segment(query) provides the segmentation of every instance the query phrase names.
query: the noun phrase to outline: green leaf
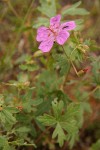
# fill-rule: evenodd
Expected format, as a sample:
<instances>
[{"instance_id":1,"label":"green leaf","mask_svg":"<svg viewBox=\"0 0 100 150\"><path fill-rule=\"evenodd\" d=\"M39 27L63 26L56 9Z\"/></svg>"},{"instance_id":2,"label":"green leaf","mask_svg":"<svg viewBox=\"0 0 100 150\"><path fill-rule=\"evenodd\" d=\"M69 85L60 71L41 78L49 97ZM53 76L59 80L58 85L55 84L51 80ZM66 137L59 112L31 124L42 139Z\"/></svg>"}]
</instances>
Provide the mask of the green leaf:
<instances>
[{"instance_id":1,"label":"green leaf","mask_svg":"<svg viewBox=\"0 0 100 150\"><path fill-rule=\"evenodd\" d=\"M69 141L69 144L71 150L72 148L73 147L76 140L78 140L78 136L77 132L73 132L73 134L68 134L66 137L67 141Z\"/></svg>"},{"instance_id":2,"label":"green leaf","mask_svg":"<svg viewBox=\"0 0 100 150\"><path fill-rule=\"evenodd\" d=\"M45 101L39 105L37 106L37 110L35 114L37 116L41 115L45 112L48 112L51 107L51 99L47 101Z\"/></svg>"},{"instance_id":3,"label":"green leaf","mask_svg":"<svg viewBox=\"0 0 100 150\"><path fill-rule=\"evenodd\" d=\"M52 103L52 106L55 118L58 119L59 119L60 116L62 112L62 110L64 106L64 105L63 101L61 101L57 102L56 98Z\"/></svg>"},{"instance_id":4,"label":"green leaf","mask_svg":"<svg viewBox=\"0 0 100 150\"><path fill-rule=\"evenodd\" d=\"M75 31L83 29L84 25L83 22L84 24L84 20L82 19L77 19L76 21L75 19L76 26Z\"/></svg>"},{"instance_id":5,"label":"green leaf","mask_svg":"<svg viewBox=\"0 0 100 150\"><path fill-rule=\"evenodd\" d=\"M18 67L23 70L27 70L27 66L22 64Z\"/></svg>"},{"instance_id":6,"label":"green leaf","mask_svg":"<svg viewBox=\"0 0 100 150\"><path fill-rule=\"evenodd\" d=\"M54 117L47 114L42 115L44 116L39 116L37 119L46 126L54 126L52 125L56 124L56 119Z\"/></svg>"},{"instance_id":7,"label":"green leaf","mask_svg":"<svg viewBox=\"0 0 100 150\"><path fill-rule=\"evenodd\" d=\"M23 97L22 95L22 106L24 107L25 111L29 112L28 113L32 111L33 110L32 105L33 107L33 101L32 96L34 88L31 88L27 90L26 95L25 93Z\"/></svg>"},{"instance_id":8,"label":"green leaf","mask_svg":"<svg viewBox=\"0 0 100 150\"><path fill-rule=\"evenodd\" d=\"M2 113L4 116L7 123L12 124L16 123L16 119L12 114L11 112L5 109L4 110L3 108Z\"/></svg>"},{"instance_id":9,"label":"green leaf","mask_svg":"<svg viewBox=\"0 0 100 150\"><path fill-rule=\"evenodd\" d=\"M1 136L0 137L0 147L3 147L7 141L5 137Z\"/></svg>"},{"instance_id":10,"label":"green leaf","mask_svg":"<svg viewBox=\"0 0 100 150\"><path fill-rule=\"evenodd\" d=\"M6 107L6 110L12 113L18 113L20 111L16 108L12 107Z\"/></svg>"},{"instance_id":11,"label":"green leaf","mask_svg":"<svg viewBox=\"0 0 100 150\"><path fill-rule=\"evenodd\" d=\"M44 97L44 94L46 96L50 93L58 89L60 84L61 84L62 80L62 78L59 78L59 81L58 78L57 74L53 71L46 71L46 70L42 72L39 77L37 82L36 83L36 92L39 98L40 97Z\"/></svg>"},{"instance_id":12,"label":"green leaf","mask_svg":"<svg viewBox=\"0 0 100 150\"><path fill-rule=\"evenodd\" d=\"M67 108L67 110L63 117L63 120L68 121L71 119L72 119L76 116L77 116L78 113L79 115L80 109L80 104L76 104L70 103Z\"/></svg>"},{"instance_id":13,"label":"green leaf","mask_svg":"<svg viewBox=\"0 0 100 150\"><path fill-rule=\"evenodd\" d=\"M49 26L49 19L48 18L40 17L39 17L36 22L33 23L33 28L37 28L36 29L41 26Z\"/></svg>"},{"instance_id":14,"label":"green leaf","mask_svg":"<svg viewBox=\"0 0 100 150\"><path fill-rule=\"evenodd\" d=\"M30 128L29 128L25 126L21 127L20 127L16 129L16 132L23 133L25 133L30 132Z\"/></svg>"},{"instance_id":15,"label":"green leaf","mask_svg":"<svg viewBox=\"0 0 100 150\"><path fill-rule=\"evenodd\" d=\"M66 94L61 90L56 90L54 93L54 97L56 97L58 101L62 100L64 102L64 106L65 108L67 104L73 101L72 100L67 94Z\"/></svg>"},{"instance_id":16,"label":"green leaf","mask_svg":"<svg viewBox=\"0 0 100 150\"><path fill-rule=\"evenodd\" d=\"M3 150L13 150L9 144L7 142L6 144L3 148Z\"/></svg>"},{"instance_id":17,"label":"green leaf","mask_svg":"<svg viewBox=\"0 0 100 150\"><path fill-rule=\"evenodd\" d=\"M52 138L56 138L57 136L58 140L57 140L60 146L61 147L62 147L64 142L66 139L65 133L64 132L60 124L58 122L56 126L56 127L53 133Z\"/></svg>"},{"instance_id":18,"label":"green leaf","mask_svg":"<svg viewBox=\"0 0 100 150\"><path fill-rule=\"evenodd\" d=\"M22 64L18 67L23 70L34 71L39 69L39 67L34 64Z\"/></svg>"},{"instance_id":19,"label":"green leaf","mask_svg":"<svg viewBox=\"0 0 100 150\"><path fill-rule=\"evenodd\" d=\"M43 99L41 98L37 98L37 99L32 101L32 105L35 106L40 105L43 101Z\"/></svg>"},{"instance_id":20,"label":"green leaf","mask_svg":"<svg viewBox=\"0 0 100 150\"><path fill-rule=\"evenodd\" d=\"M69 121L61 122L60 123L62 128L68 132L68 134L71 134L72 135L76 132L78 132L77 121L73 119L74 120L70 119Z\"/></svg>"},{"instance_id":21,"label":"green leaf","mask_svg":"<svg viewBox=\"0 0 100 150\"><path fill-rule=\"evenodd\" d=\"M52 17L56 15L56 5L55 0L51 1L53 0L46 1L48 0L40 0L40 2L41 6L39 7L38 8L39 11L45 15L49 17Z\"/></svg>"},{"instance_id":22,"label":"green leaf","mask_svg":"<svg viewBox=\"0 0 100 150\"><path fill-rule=\"evenodd\" d=\"M64 133L64 129L67 133L67 139L69 142L71 147L72 147L76 139L75 137L77 136L78 138L78 131L80 126L79 125L79 120L77 120L78 115L79 117L80 111L80 104L74 104L72 103L68 105L67 109L68 110L64 109L64 105L63 101L59 101L59 103L56 98L52 103L53 115L53 116L46 114L42 115L44 116L39 116L38 119L41 123L42 122L44 125L49 126L54 126L56 123L56 126L52 136L52 138L54 138L58 137L57 140L60 146L62 146L64 142L65 139L66 141L66 134Z\"/></svg>"},{"instance_id":23,"label":"green leaf","mask_svg":"<svg viewBox=\"0 0 100 150\"><path fill-rule=\"evenodd\" d=\"M100 150L100 139L98 139L96 143L92 144L92 146L90 150Z\"/></svg>"},{"instance_id":24,"label":"green leaf","mask_svg":"<svg viewBox=\"0 0 100 150\"><path fill-rule=\"evenodd\" d=\"M63 10L62 13L63 16L68 15L88 15L90 13L88 11L83 8L77 8L81 3L81 1L77 2L77 3L72 5L72 6L67 9Z\"/></svg>"},{"instance_id":25,"label":"green leaf","mask_svg":"<svg viewBox=\"0 0 100 150\"><path fill-rule=\"evenodd\" d=\"M55 69L55 67L60 69L60 75L62 76L66 74L66 76L69 72L70 68L70 64L66 57L67 56L65 56L62 54L63 55L59 54L53 54L53 57L55 61L54 67Z\"/></svg>"}]
</instances>

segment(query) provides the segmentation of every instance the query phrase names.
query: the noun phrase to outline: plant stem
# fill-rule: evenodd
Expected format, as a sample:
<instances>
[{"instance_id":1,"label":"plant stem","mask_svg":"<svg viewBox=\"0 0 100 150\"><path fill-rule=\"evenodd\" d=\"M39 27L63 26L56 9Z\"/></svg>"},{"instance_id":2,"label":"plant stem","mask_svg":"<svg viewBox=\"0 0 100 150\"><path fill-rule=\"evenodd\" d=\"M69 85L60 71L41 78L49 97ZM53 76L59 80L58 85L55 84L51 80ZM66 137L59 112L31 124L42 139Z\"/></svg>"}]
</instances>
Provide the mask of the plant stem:
<instances>
[{"instance_id":1,"label":"plant stem","mask_svg":"<svg viewBox=\"0 0 100 150\"><path fill-rule=\"evenodd\" d=\"M96 86L93 90L89 92L88 96L87 96L83 99L84 101L87 97L92 95L96 90L100 88L100 86Z\"/></svg>"},{"instance_id":2,"label":"plant stem","mask_svg":"<svg viewBox=\"0 0 100 150\"><path fill-rule=\"evenodd\" d=\"M78 72L74 64L67 54L66 53L66 52L63 46L61 46L66 56L73 68L77 76L79 76L78 73ZM75 49L74 48L74 50L75 50Z\"/></svg>"},{"instance_id":3,"label":"plant stem","mask_svg":"<svg viewBox=\"0 0 100 150\"><path fill-rule=\"evenodd\" d=\"M78 47L75 47L71 53L70 56L71 58L71 56L76 49Z\"/></svg>"},{"instance_id":4,"label":"plant stem","mask_svg":"<svg viewBox=\"0 0 100 150\"><path fill-rule=\"evenodd\" d=\"M51 127L48 127L46 130L46 131L42 132L38 138L35 143L38 143L40 141L44 134L47 134L47 132Z\"/></svg>"},{"instance_id":5,"label":"plant stem","mask_svg":"<svg viewBox=\"0 0 100 150\"><path fill-rule=\"evenodd\" d=\"M92 95L96 90L100 88L100 86L96 86L89 94L90 95Z\"/></svg>"},{"instance_id":6,"label":"plant stem","mask_svg":"<svg viewBox=\"0 0 100 150\"><path fill-rule=\"evenodd\" d=\"M29 15L31 11L33 3L33 0L32 0L30 5L27 11L25 16L22 21L22 23L17 33L16 39L12 45L11 50L12 48L11 56L9 57L12 57L14 53L14 49L17 43L20 36L22 30L25 22Z\"/></svg>"},{"instance_id":7,"label":"plant stem","mask_svg":"<svg viewBox=\"0 0 100 150\"><path fill-rule=\"evenodd\" d=\"M77 76L79 76L76 68L72 61L70 60L72 66Z\"/></svg>"},{"instance_id":8,"label":"plant stem","mask_svg":"<svg viewBox=\"0 0 100 150\"><path fill-rule=\"evenodd\" d=\"M69 57L66 52L63 46L61 45L62 48L68 60L69 60Z\"/></svg>"},{"instance_id":9,"label":"plant stem","mask_svg":"<svg viewBox=\"0 0 100 150\"><path fill-rule=\"evenodd\" d=\"M8 6L12 11L17 18L20 19L19 15L18 14L15 10L11 3L12 2L8 0L7 2Z\"/></svg>"},{"instance_id":10,"label":"plant stem","mask_svg":"<svg viewBox=\"0 0 100 150\"><path fill-rule=\"evenodd\" d=\"M29 144L25 143L21 144L16 142L17 141L12 141L14 142L7 142L12 145L25 146L32 146L36 147L36 145L34 144Z\"/></svg>"}]
</instances>

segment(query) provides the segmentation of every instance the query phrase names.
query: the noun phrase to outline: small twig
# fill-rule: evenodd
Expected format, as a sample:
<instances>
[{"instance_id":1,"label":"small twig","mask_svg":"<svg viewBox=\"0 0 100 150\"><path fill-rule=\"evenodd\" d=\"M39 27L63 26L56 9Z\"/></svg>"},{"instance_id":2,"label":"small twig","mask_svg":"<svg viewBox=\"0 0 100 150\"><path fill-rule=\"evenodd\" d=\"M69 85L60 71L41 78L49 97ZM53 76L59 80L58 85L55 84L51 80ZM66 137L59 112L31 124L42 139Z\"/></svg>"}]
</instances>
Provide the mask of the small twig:
<instances>
[{"instance_id":1,"label":"small twig","mask_svg":"<svg viewBox=\"0 0 100 150\"><path fill-rule=\"evenodd\" d=\"M46 131L48 131L51 127L49 127L46 129L47 130L42 133L41 135L40 133L40 135L36 141L35 143L39 143L37 142L42 138L45 133L48 133Z\"/></svg>"},{"instance_id":2,"label":"small twig","mask_svg":"<svg viewBox=\"0 0 100 150\"><path fill-rule=\"evenodd\" d=\"M9 7L17 18L20 19L19 15L18 14L13 7L10 1L8 0L7 3Z\"/></svg>"},{"instance_id":3,"label":"small twig","mask_svg":"<svg viewBox=\"0 0 100 150\"><path fill-rule=\"evenodd\" d=\"M100 88L100 86L96 86L93 90L89 92L88 96L87 96L83 99L84 101L87 97L92 95L96 90Z\"/></svg>"},{"instance_id":4,"label":"small twig","mask_svg":"<svg viewBox=\"0 0 100 150\"><path fill-rule=\"evenodd\" d=\"M90 95L92 95L96 90L100 88L100 86L96 86L89 94Z\"/></svg>"},{"instance_id":5,"label":"small twig","mask_svg":"<svg viewBox=\"0 0 100 150\"><path fill-rule=\"evenodd\" d=\"M11 142L8 142L9 144L21 146L32 146L36 147L35 144L28 144L26 143L22 144L18 143L15 141Z\"/></svg>"},{"instance_id":6,"label":"small twig","mask_svg":"<svg viewBox=\"0 0 100 150\"><path fill-rule=\"evenodd\" d=\"M30 5L26 13L25 17L24 17L21 25L18 31L15 42L13 43L11 48L12 50L11 56L10 56L11 58L14 53L14 47L15 47L17 43L22 30L25 22L29 15L31 11L33 3L33 0L32 0Z\"/></svg>"}]
</instances>

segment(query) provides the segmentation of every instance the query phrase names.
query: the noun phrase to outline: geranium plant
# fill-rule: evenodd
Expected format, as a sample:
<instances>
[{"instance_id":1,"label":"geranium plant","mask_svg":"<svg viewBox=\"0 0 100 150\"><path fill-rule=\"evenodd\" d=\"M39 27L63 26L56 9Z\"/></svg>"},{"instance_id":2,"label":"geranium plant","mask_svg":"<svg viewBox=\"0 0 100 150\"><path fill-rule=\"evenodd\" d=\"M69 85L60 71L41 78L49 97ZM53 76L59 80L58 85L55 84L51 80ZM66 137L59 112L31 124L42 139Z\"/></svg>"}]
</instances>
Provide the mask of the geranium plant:
<instances>
[{"instance_id":1,"label":"geranium plant","mask_svg":"<svg viewBox=\"0 0 100 150\"><path fill-rule=\"evenodd\" d=\"M61 150L72 149L81 140L81 135L88 126L90 121L92 123L91 115L98 116L98 108L93 110L93 104L96 105L100 98L100 57L92 50L99 49L95 46L94 42L89 39L85 39L82 31L84 28L84 21L83 16L90 14L85 8L79 8L81 1L67 7L61 7L57 0L39 0L39 3L32 1L23 20L21 19L17 13L17 2L12 6L9 0L7 3L10 10L16 17L12 31L14 30L12 41L10 46L9 42L7 43L10 48L5 54L0 61L1 67L0 101L0 150L15 150L23 149L27 150L34 149L50 149L54 150L63 149ZM98 147L100 142L96 137L97 142L90 147L94 150L93 147ZM22 14L22 18L27 7L22 6L24 10ZM9 22L12 21L10 17ZM91 103L91 97L93 98Z\"/></svg>"}]
</instances>

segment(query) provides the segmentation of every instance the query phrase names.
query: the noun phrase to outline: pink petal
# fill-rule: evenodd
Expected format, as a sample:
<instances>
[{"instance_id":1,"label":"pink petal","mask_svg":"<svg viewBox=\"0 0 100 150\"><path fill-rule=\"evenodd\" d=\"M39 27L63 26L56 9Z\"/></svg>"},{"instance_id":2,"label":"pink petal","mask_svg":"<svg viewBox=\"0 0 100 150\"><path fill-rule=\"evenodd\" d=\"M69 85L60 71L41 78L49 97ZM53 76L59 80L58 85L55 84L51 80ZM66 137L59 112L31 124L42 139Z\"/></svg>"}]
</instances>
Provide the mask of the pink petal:
<instances>
[{"instance_id":1,"label":"pink petal","mask_svg":"<svg viewBox=\"0 0 100 150\"><path fill-rule=\"evenodd\" d=\"M53 45L54 41L50 39L49 39L46 41L41 42L41 43L39 47L39 49L43 52L49 52L51 49Z\"/></svg>"},{"instance_id":2,"label":"pink petal","mask_svg":"<svg viewBox=\"0 0 100 150\"><path fill-rule=\"evenodd\" d=\"M76 25L74 21L68 21L70 22L62 23L61 25L62 29L71 30L75 29L76 27Z\"/></svg>"},{"instance_id":3,"label":"pink petal","mask_svg":"<svg viewBox=\"0 0 100 150\"><path fill-rule=\"evenodd\" d=\"M61 15L57 15L57 16L51 18L50 21L50 25L52 25L59 24L61 19Z\"/></svg>"},{"instance_id":4,"label":"pink petal","mask_svg":"<svg viewBox=\"0 0 100 150\"><path fill-rule=\"evenodd\" d=\"M50 31L49 31L47 27L40 27L39 29L38 27L36 40L39 42L43 41L47 38Z\"/></svg>"},{"instance_id":5,"label":"pink petal","mask_svg":"<svg viewBox=\"0 0 100 150\"><path fill-rule=\"evenodd\" d=\"M70 35L67 31L63 30L61 31L60 31L58 36L56 38L57 43L61 45L63 45L66 41Z\"/></svg>"}]
</instances>

